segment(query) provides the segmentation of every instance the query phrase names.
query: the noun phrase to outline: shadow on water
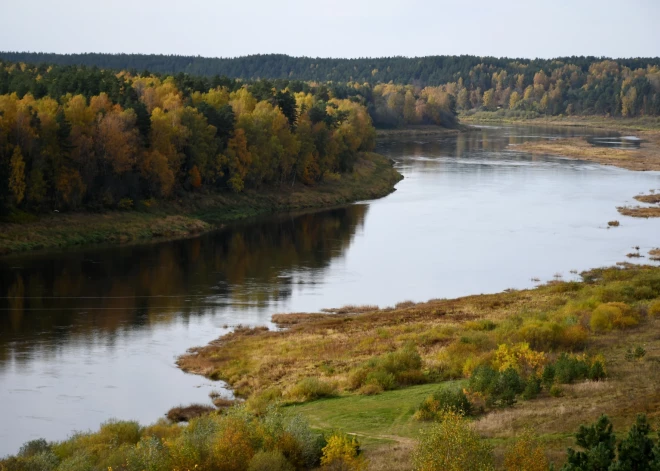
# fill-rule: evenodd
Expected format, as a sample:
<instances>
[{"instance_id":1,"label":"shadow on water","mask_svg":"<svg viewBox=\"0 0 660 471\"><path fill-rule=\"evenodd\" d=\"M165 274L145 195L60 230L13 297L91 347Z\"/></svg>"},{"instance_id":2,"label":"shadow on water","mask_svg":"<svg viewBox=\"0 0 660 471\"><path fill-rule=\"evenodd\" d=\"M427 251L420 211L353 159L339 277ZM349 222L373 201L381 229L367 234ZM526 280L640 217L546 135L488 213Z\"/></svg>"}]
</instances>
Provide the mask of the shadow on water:
<instances>
[{"instance_id":1,"label":"shadow on water","mask_svg":"<svg viewBox=\"0 0 660 471\"><path fill-rule=\"evenodd\" d=\"M75 252L0 260L0 372L9 361L29 363L31 350L55 349L74 339L101 333L106 338L120 329L138 329L158 323L204 314L228 305L237 310L263 306L290 296L293 284L313 283L316 274L347 249L357 229L363 225L368 205L353 206L294 216L282 216L268 221L239 225L193 239L150 245Z\"/></svg>"}]
</instances>

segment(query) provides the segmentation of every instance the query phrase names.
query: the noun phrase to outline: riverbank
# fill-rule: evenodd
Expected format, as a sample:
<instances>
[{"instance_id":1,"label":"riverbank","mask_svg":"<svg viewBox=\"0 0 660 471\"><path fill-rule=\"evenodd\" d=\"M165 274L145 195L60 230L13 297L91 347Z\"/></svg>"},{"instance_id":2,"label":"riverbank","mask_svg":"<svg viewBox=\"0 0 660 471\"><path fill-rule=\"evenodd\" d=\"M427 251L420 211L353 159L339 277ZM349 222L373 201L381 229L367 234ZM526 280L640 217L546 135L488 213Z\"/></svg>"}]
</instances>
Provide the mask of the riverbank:
<instances>
[{"instance_id":1,"label":"riverbank","mask_svg":"<svg viewBox=\"0 0 660 471\"><path fill-rule=\"evenodd\" d=\"M641 117L633 118L594 116L548 116L527 118L513 116L501 110L494 112L483 111L471 113L461 113L459 116L461 123L470 125L487 124L491 125L500 124L511 124L535 126L554 126L577 127L586 127L618 132L623 130L630 131L647 131L660 130L660 117Z\"/></svg>"},{"instance_id":2,"label":"riverbank","mask_svg":"<svg viewBox=\"0 0 660 471\"><path fill-rule=\"evenodd\" d=\"M390 308L347 307L332 315L290 315L288 330L240 329L181 357L178 363L183 370L227 382L252 410L263 409L268 401L278 401L303 414L320 430L340 429L357 433L366 445L367 454L376 457L386 455L391 462L402 461L424 424L413 417L423 398L457 380L470 378L483 365L504 368L506 363L528 374L546 377L546 367L560 368L557 361L585 362L592 365L599 361L605 376L554 377L531 398L518 395L514 405L497 407L485 406L475 391L466 391L475 408L474 429L494 446L498 457L522 429L532 428L552 461L561 463L579 425L595 421L601 414L608 414L618 430L630 425L638 413L647 413L652 418L658 417L660 339L653 333L660 325L660 267L628 265L622 268L601 269L583 273L583 282L556 281L534 289L419 303L406 302ZM279 324L288 317L281 315L276 318ZM469 381L456 383L469 389ZM401 403L402 396L415 399Z\"/></svg>"},{"instance_id":3,"label":"riverbank","mask_svg":"<svg viewBox=\"0 0 660 471\"><path fill-rule=\"evenodd\" d=\"M206 194L192 194L181 200L159 203L133 211L115 211L104 213L60 213L41 216L27 216L25 222L0 223L0 254L6 254L39 250L49 250L96 244L128 244L191 237L214 229L225 223L257 216L310 208L322 208L346 204L356 201L382 197L394 191L394 185L403 178L393 167L389 159L374 153L362 154L353 171L323 182L313 188L298 184L293 186L275 187L246 191L242 193Z\"/></svg>"},{"instance_id":4,"label":"riverbank","mask_svg":"<svg viewBox=\"0 0 660 471\"><path fill-rule=\"evenodd\" d=\"M385 139L407 137L449 136L454 136L469 129L468 127L459 124L456 128L446 128L435 125L412 125L401 128L393 129L376 129L376 135L378 139Z\"/></svg>"}]
</instances>

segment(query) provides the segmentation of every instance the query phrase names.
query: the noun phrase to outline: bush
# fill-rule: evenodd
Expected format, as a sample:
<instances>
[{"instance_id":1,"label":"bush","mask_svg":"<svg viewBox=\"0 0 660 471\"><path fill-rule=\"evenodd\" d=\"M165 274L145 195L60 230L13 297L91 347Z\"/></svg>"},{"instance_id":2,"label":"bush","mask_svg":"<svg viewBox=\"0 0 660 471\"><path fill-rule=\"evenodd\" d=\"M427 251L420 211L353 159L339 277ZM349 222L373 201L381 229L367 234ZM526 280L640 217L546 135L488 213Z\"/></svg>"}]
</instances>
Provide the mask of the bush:
<instances>
[{"instance_id":1,"label":"bush","mask_svg":"<svg viewBox=\"0 0 660 471\"><path fill-rule=\"evenodd\" d=\"M323 454L321 460L321 469L328 470L357 471L366 469L366 462L361 454L360 445L357 439L349 436L345 434L336 432L329 437L326 445L323 449Z\"/></svg>"},{"instance_id":2,"label":"bush","mask_svg":"<svg viewBox=\"0 0 660 471\"><path fill-rule=\"evenodd\" d=\"M385 390L390 390L396 388L396 380L394 375L384 370L378 369L379 370L372 371L368 373L365 379L365 385L376 385Z\"/></svg>"},{"instance_id":3,"label":"bush","mask_svg":"<svg viewBox=\"0 0 660 471\"><path fill-rule=\"evenodd\" d=\"M122 198L118 203L117 205L118 209L123 210L129 210L133 208L134 203L132 199L128 198Z\"/></svg>"},{"instance_id":4,"label":"bush","mask_svg":"<svg viewBox=\"0 0 660 471\"><path fill-rule=\"evenodd\" d=\"M449 410L457 412L466 416L472 414L472 405L462 389L459 388L445 387L436 392L431 396L427 397L418 408L414 416L417 420L426 421L435 419L445 411Z\"/></svg>"},{"instance_id":5,"label":"bush","mask_svg":"<svg viewBox=\"0 0 660 471\"><path fill-rule=\"evenodd\" d=\"M526 383L525 388L522 394L523 399L528 400L536 398L540 392L541 388L541 379L534 375L530 375Z\"/></svg>"},{"instance_id":6,"label":"bush","mask_svg":"<svg viewBox=\"0 0 660 471\"><path fill-rule=\"evenodd\" d=\"M41 453L50 451L50 447L45 439L41 438L41 439L32 440L27 442L19 448L18 456L27 458L35 455Z\"/></svg>"},{"instance_id":7,"label":"bush","mask_svg":"<svg viewBox=\"0 0 660 471\"><path fill-rule=\"evenodd\" d=\"M591 366L589 371L588 378L593 381L599 381L604 380L606 376L605 369L601 361L595 361Z\"/></svg>"},{"instance_id":8,"label":"bush","mask_svg":"<svg viewBox=\"0 0 660 471\"><path fill-rule=\"evenodd\" d=\"M563 389L558 385L552 385L552 386L549 391L549 394L553 397L561 397L563 394Z\"/></svg>"},{"instance_id":9,"label":"bush","mask_svg":"<svg viewBox=\"0 0 660 471\"><path fill-rule=\"evenodd\" d=\"M390 390L399 386L426 383L426 376L421 372L422 358L413 346L407 346L403 349L373 358L360 367L350 372L348 380L347 389L365 391L369 394L375 394L378 386L383 390ZM363 386L371 386L366 388Z\"/></svg>"},{"instance_id":10,"label":"bush","mask_svg":"<svg viewBox=\"0 0 660 471\"><path fill-rule=\"evenodd\" d=\"M660 299L659 299L657 300L656 300L651 303L650 304L648 308L648 314L653 317L660 316Z\"/></svg>"},{"instance_id":11,"label":"bush","mask_svg":"<svg viewBox=\"0 0 660 471\"><path fill-rule=\"evenodd\" d=\"M505 471L547 471L550 465L542 447L538 441L529 430L525 430L515 442L512 447L508 448L505 454L504 463L504 467Z\"/></svg>"},{"instance_id":12,"label":"bush","mask_svg":"<svg viewBox=\"0 0 660 471\"><path fill-rule=\"evenodd\" d=\"M163 444L161 440L155 437L145 437L134 447L129 450L126 462L129 471L158 471L172 468L168 449Z\"/></svg>"},{"instance_id":13,"label":"bush","mask_svg":"<svg viewBox=\"0 0 660 471\"><path fill-rule=\"evenodd\" d=\"M591 329L596 332L602 332L612 330L615 318L621 315L621 311L616 307L605 304L601 304L591 313L590 325Z\"/></svg>"},{"instance_id":14,"label":"bush","mask_svg":"<svg viewBox=\"0 0 660 471\"><path fill-rule=\"evenodd\" d=\"M494 469L492 460L491 447L484 441L469 427L465 418L459 413L452 411L448 411L442 414L441 419L428 429L422 431L421 437L413 455L414 470L423 471L461 471L465 470L484 471Z\"/></svg>"},{"instance_id":15,"label":"bush","mask_svg":"<svg viewBox=\"0 0 660 471\"><path fill-rule=\"evenodd\" d=\"M554 383L555 379L555 367L551 364L547 364L543 370L541 378L541 382L543 387L548 390L551 388Z\"/></svg>"},{"instance_id":16,"label":"bush","mask_svg":"<svg viewBox=\"0 0 660 471\"><path fill-rule=\"evenodd\" d=\"M293 465L289 463L281 451L274 450L272 451L262 451L255 454L251 460L247 469L249 471L294 471L295 469Z\"/></svg>"},{"instance_id":17,"label":"bush","mask_svg":"<svg viewBox=\"0 0 660 471\"><path fill-rule=\"evenodd\" d=\"M337 395L337 389L335 384L321 380L315 377L309 377L300 381L289 391L289 395L294 398L300 399L304 401L309 401L319 399L325 397L331 397Z\"/></svg>"},{"instance_id":18,"label":"bush","mask_svg":"<svg viewBox=\"0 0 660 471\"><path fill-rule=\"evenodd\" d=\"M514 404L517 396L525 390L526 385L516 370L512 368L508 368L502 372L497 372L491 366L483 365L475 369L469 383L470 388L473 392L477 392L483 394L486 400L487 406L510 406Z\"/></svg>"},{"instance_id":19,"label":"bush","mask_svg":"<svg viewBox=\"0 0 660 471\"><path fill-rule=\"evenodd\" d=\"M558 383L563 384L569 384L577 380L587 379L590 371L590 366L586 359L582 359L562 353L555 362L555 377Z\"/></svg>"}]
</instances>

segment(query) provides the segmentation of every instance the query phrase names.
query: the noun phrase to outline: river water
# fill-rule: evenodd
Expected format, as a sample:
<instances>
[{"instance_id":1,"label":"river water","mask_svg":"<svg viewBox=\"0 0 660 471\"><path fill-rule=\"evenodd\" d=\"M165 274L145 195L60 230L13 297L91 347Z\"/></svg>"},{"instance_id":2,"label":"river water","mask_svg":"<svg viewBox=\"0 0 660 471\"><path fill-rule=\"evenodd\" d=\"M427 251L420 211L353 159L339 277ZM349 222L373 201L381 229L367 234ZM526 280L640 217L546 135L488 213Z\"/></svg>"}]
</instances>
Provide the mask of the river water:
<instances>
[{"instance_id":1,"label":"river water","mask_svg":"<svg viewBox=\"0 0 660 471\"><path fill-rule=\"evenodd\" d=\"M642 254L660 244L660 221L620 217L615 206L634 203L633 195L660 187L659 172L635 172L565 159L527 155L507 146L531 140L595 134L584 130L518 127L490 127L459 136L414 138L380 141L377 151L393 159L405 178L389 197L336 209L275 217L237 225L193 239L140 246L105 248L0 258L0 456L16 452L21 444L33 438L64 439L75 430L90 431L109 418L134 419L146 424L155 421L174 405L208 401L211 390L228 393L218 384L177 370L174 358L193 346L205 344L236 325L267 324L272 313L316 310L350 304L392 305L403 300L418 301L534 286L532 279L575 278L571 272L629 260L624 256L640 245ZM619 219L622 226L607 230L607 221Z\"/></svg>"}]
</instances>

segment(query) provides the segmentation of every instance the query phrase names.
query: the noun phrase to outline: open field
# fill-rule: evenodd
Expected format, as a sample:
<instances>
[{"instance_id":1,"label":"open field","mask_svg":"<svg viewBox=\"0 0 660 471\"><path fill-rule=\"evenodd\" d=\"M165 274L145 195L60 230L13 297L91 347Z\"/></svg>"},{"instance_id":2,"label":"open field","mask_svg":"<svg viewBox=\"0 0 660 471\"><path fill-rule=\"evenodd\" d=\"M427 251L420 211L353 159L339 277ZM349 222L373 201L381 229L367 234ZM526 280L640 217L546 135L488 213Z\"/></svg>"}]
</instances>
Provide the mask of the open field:
<instances>
[{"instance_id":1,"label":"open field","mask_svg":"<svg viewBox=\"0 0 660 471\"><path fill-rule=\"evenodd\" d=\"M353 172L314 187L307 187L301 184L290 186L245 191L244 193L204 194L186 195L185 199L146 206L134 211L98 213L60 213L38 216L20 215L9 222L0 222L0 254L5 254L43 249L55 249L101 243L118 244L190 237L212 229L223 223L266 214L304 209L336 206L359 200L381 197L391 193L395 184L402 178L387 159L377 154L364 154L356 164Z\"/></svg>"}]
</instances>

